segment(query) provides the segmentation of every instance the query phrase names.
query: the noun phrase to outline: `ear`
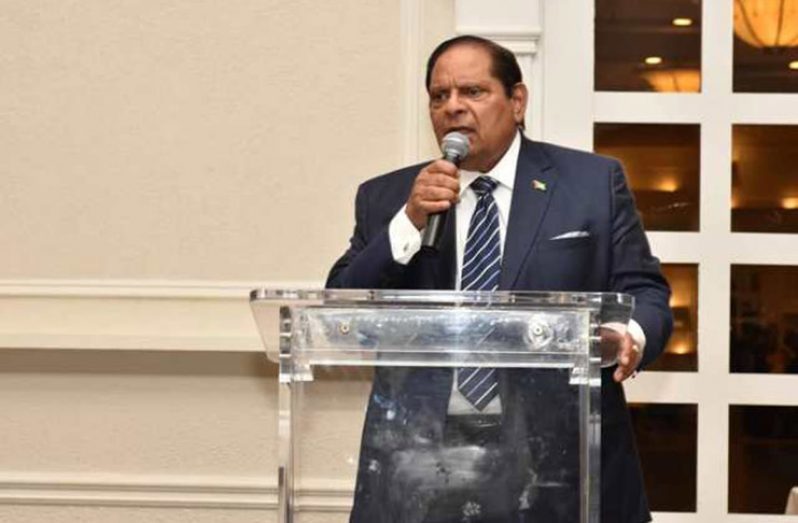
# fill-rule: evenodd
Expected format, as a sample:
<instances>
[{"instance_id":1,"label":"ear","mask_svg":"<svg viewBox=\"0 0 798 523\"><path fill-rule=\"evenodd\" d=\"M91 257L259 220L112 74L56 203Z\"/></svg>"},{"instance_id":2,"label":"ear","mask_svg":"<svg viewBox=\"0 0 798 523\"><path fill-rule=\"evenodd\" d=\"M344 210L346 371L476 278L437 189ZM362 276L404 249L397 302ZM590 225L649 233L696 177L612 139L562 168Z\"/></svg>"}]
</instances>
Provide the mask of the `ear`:
<instances>
[{"instance_id":1,"label":"ear","mask_svg":"<svg viewBox=\"0 0 798 523\"><path fill-rule=\"evenodd\" d=\"M521 124L524 120L528 99L528 91L525 85L519 82L513 86L513 89L511 98L513 106L513 115L517 124Z\"/></svg>"}]
</instances>

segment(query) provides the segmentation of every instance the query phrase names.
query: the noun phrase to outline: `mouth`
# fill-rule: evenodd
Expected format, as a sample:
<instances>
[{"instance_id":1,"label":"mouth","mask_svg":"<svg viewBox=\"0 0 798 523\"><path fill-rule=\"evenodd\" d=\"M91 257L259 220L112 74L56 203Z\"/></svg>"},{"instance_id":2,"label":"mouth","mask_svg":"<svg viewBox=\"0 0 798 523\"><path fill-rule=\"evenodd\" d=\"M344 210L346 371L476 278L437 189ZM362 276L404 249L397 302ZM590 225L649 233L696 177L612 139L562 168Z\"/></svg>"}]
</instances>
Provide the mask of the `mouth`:
<instances>
[{"instance_id":1,"label":"mouth","mask_svg":"<svg viewBox=\"0 0 798 523\"><path fill-rule=\"evenodd\" d=\"M460 126L456 127L452 127L448 129L447 128L446 134L447 134L451 132L457 132L468 135L469 134L473 134L474 132L473 128L463 126Z\"/></svg>"}]
</instances>

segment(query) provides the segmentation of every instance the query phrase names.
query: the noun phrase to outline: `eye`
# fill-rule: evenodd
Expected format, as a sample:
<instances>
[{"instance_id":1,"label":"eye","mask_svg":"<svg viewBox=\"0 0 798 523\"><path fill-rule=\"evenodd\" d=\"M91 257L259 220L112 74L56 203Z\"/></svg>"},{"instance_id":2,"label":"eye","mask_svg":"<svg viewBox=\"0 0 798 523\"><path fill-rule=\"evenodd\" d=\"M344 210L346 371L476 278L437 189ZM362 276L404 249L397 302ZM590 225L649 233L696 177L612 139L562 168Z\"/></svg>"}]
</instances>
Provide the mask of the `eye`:
<instances>
[{"instance_id":1,"label":"eye","mask_svg":"<svg viewBox=\"0 0 798 523\"><path fill-rule=\"evenodd\" d=\"M448 93L442 90L440 91L433 91L431 95L430 94L430 99L431 103L436 104L440 104L446 101L448 97Z\"/></svg>"},{"instance_id":2,"label":"eye","mask_svg":"<svg viewBox=\"0 0 798 523\"><path fill-rule=\"evenodd\" d=\"M480 96L483 92L484 92L482 88L478 86L469 86L465 88L465 95L472 98Z\"/></svg>"}]
</instances>

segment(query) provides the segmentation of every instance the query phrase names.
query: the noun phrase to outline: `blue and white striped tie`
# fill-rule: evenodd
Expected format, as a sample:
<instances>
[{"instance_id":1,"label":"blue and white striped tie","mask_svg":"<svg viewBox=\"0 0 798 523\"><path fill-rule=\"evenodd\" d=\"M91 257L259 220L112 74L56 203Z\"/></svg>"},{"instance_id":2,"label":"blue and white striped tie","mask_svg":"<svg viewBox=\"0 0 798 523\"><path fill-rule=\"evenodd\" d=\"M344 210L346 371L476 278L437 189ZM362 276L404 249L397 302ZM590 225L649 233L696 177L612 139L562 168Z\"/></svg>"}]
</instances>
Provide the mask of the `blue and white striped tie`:
<instances>
[{"instance_id":1,"label":"blue and white striped tie","mask_svg":"<svg viewBox=\"0 0 798 523\"><path fill-rule=\"evenodd\" d=\"M465 248L460 281L462 290L482 290L493 291L498 288L501 269L501 241L498 209L492 193L499 182L488 177L478 177L470 186L477 195L478 199L469 227ZM457 370L457 386L462 395L480 411L498 394L498 384L494 368L486 368L464 367Z\"/></svg>"}]
</instances>

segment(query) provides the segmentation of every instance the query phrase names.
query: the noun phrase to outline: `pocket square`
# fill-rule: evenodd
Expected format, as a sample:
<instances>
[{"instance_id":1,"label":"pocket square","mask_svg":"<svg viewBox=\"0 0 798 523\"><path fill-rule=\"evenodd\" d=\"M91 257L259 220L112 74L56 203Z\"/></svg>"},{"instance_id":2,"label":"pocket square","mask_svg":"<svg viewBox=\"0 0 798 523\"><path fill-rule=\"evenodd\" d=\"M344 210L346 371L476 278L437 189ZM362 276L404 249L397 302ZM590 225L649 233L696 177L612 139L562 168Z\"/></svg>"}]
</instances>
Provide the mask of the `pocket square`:
<instances>
[{"instance_id":1,"label":"pocket square","mask_svg":"<svg viewBox=\"0 0 798 523\"><path fill-rule=\"evenodd\" d=\"M561 234L550 238L550 240L559 240L575 238L582 238L589 237L590 235L589 231L579 230L581 231L572 231Z\"/></svg>"}]
</instances>

